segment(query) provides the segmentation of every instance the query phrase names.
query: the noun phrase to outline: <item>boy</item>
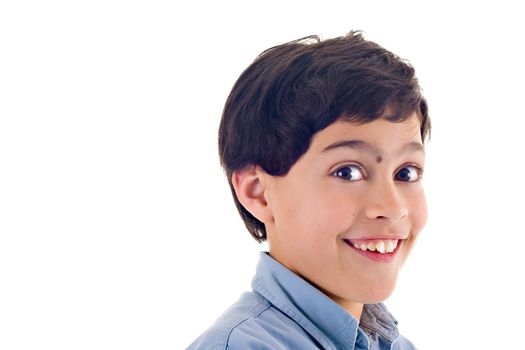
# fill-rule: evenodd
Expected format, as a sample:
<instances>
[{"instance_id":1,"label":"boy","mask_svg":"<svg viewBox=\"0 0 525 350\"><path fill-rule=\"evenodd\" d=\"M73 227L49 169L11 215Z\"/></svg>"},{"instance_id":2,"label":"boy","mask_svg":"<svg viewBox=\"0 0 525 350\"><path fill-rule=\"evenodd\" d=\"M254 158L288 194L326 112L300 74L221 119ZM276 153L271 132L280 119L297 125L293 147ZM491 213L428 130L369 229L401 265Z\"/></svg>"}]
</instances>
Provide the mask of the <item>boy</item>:
<instances>
[{"instance_id":1,"label":"boy","mask_svg":"<svg viewBox=\"0 0 525 350\"><path fill-rule=\"evenodd\" d=\"M421 179L425 159L424 144L431 131L426 102L410 65L382 47L363 38L360 32L352 31L347 36L321 41L315 36L297 40L264 51L242 74L232 89L225 106L219 130L219 153L239 212L252 236L258 241L268 240L269 252L262 252L252 284L253 291L245 293L217 322L188 348L196 349L414 349L413 345L397 331L397 322L382 303L393 291L398 273L426 222L427 212Z\"/></svg>"}]
</instances>

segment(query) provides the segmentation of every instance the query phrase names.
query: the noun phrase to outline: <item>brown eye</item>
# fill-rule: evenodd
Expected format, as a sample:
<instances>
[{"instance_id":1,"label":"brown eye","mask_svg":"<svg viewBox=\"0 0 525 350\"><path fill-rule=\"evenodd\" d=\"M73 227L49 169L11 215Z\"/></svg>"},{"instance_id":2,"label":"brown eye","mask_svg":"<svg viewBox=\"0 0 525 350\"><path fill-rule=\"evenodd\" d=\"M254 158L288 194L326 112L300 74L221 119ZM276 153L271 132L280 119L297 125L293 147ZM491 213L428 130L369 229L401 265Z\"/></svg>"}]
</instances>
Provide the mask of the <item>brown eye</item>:
<instances>
[{"instance_id":1,"label":"brown eye","mask_svg":"<svg viewBox=\"0 0 525 350\"><path fill-rule=\"evenodd\" d=\"M355 165L347 165L337 169L336 171L331 174L344 180L353 181L362 180L364 177L360 167L359 167Z\"/></svg>"},{"instance_id":2,"label":"brown eye","mask_svg":"<svg viewBox=\"0 0 525 350\"><path fill-rule=\"evenodd\" d=\"M409 182L413 182L418 181L422 172L419 168L412 166L408 166L403 168L395 175L396 180L400 181Z\"/></svg>"}]
</instances>

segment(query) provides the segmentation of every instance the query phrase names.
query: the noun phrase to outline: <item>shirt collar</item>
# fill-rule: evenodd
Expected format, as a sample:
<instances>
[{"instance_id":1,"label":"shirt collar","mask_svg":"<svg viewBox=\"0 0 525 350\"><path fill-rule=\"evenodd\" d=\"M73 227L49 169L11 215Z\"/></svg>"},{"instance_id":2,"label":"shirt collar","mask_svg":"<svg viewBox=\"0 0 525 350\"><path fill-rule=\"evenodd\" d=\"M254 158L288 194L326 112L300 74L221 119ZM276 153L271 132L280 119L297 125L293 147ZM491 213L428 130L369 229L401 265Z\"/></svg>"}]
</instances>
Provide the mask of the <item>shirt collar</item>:
<instances>
[{"instance_id":1,"label":"shirt collar","mask_svg":"<svg viewBox=\"0 0 525 350\"><path fill-rule=\"evenodd\" d=\"M277 308L295 321L321 345L327 349L353 349L357 343L361 347L368 348L368 337L380 335L390 342L394 341L399 335L397 328L397 322L383 304L368 304L364 306L361 321L362 330L359 329L359 321L340 306L320 291L272 258L268 253L261 252L255 276L252 282L252 289L266 298Z\"/></svg>"},{"instance_id":2,"label":"shirt collar","mask_svg":"<svg viewBox=\"0 0 525 350\"><path fill-rule=\"evenodd\" d=\"M363 310L360 321L360 326L370 338L380 336L393 343L399 336L399 331L397 327L398 322L388 310L382 302L377 304L365 304Z\"/></svg>"}]
</instances>

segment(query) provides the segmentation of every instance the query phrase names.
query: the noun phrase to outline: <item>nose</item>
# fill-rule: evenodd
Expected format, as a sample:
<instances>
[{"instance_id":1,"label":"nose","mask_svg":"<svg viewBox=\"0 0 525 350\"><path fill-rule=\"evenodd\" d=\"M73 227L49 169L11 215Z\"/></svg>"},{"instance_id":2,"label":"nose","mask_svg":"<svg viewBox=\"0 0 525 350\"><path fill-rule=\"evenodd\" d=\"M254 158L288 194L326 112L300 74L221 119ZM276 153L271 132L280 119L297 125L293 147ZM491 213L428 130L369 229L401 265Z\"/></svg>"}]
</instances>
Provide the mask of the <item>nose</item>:
<instances>
[{"instance_id":1,"label":"nose","mask_svg":"<svg viewBox=\"0 0 525 350\"><path fill-rule=\"evenodd\" d=\"M369 197L369 201L365 209L366 216L371 219L386 219L392 221L396 221L402 219L408 215L408 211L401 194L394 181L389 181L377 185Z\"/></svg>"}]
</instances>

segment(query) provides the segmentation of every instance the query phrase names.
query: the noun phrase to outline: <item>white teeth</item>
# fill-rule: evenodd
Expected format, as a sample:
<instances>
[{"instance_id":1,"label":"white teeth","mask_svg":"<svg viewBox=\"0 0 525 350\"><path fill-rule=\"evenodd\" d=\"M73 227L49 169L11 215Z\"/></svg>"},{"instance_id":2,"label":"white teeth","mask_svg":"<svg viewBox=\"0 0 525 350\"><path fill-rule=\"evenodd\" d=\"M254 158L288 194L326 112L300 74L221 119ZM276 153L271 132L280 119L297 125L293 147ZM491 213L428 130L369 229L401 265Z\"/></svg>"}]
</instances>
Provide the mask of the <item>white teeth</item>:
<instances>
[{"instance_id":1,"label":"white teeth","mask_svg":"<svg viewBox=\"0 0 525 350\"><path fill-rule=\"evenodd\" d=\"M385 248L386 252L390 253L394 251L397 246L397 240L387 240L386 243Z\"/></svg>"},{"instance_id":2,"label":"white teeth","mask_svg":"<svg viewBox=\"0 0 525 350\"><path fill-rule=\"evenodd\" d=\"M354 247L363 251L369 250L370 251L376 251L382 254L387 253L392 253L397 247L399 240L395 239L397 240L388 240L373 242L367 243L369 244L363 243L353 243Z\"/></svg>"}]
</instances>

